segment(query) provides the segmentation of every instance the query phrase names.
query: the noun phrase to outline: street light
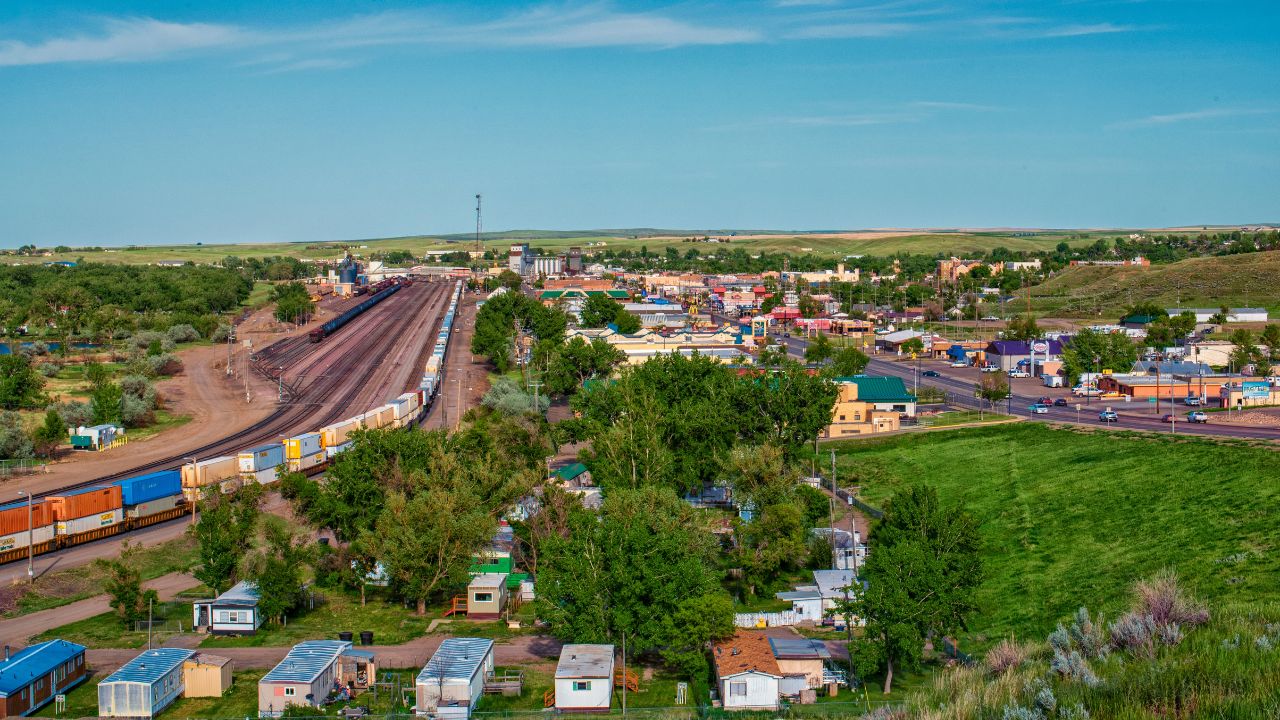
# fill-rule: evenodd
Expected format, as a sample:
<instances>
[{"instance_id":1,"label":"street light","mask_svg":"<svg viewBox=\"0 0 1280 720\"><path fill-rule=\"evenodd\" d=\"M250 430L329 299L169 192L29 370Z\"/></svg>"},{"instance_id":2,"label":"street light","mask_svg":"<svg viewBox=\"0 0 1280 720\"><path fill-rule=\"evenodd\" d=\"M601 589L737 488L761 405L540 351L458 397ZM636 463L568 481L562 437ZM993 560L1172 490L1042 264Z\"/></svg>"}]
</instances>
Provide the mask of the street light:
<instances>
[{"instance_id":1,"label":"street light","mask_svg":"<svg viewBox=\"0 0 1280 720\"><path fill-rule=\"evenodd\" d=\"M26 496L28 509L28 563L27 572L29 585L34 583L33 557L34 553L33 510L33 497L29 492L23 491L18 491L19 497Z\"/></svg>"}]
</instances>

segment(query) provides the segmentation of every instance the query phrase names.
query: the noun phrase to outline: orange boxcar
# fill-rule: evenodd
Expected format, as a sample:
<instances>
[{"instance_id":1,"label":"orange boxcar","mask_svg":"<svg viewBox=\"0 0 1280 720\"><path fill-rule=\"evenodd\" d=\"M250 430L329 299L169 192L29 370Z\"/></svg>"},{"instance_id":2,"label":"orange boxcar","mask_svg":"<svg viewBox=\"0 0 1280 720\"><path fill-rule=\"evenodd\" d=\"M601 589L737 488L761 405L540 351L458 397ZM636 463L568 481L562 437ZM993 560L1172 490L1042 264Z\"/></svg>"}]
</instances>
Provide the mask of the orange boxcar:
<instances>
[{"instance_id":1,"label":"orange boxcar","mask_svg":"<svg viewBox=\"0 0 1280 720\"><path fill-rule=\"evenodd\" d=\"M52 524L54 520L51 506L43 499L35 500L29 510L25 503L15 505L0 511L0 536L4 536L27 531L29 512L33 527L37 528Z\"/></svg>"},{"instance_id":2,"label":"orange boxcar","mask_svg":"<svg viewBox=\"0 0 1280 720\"><path fill-rule=\"evenodd\" d=\"M119 485L92 488L73 494L49 497L48 502L52 507L54 520L65 521L111 511L122 508L122 492Z\"/></svg>"}]
</instances>

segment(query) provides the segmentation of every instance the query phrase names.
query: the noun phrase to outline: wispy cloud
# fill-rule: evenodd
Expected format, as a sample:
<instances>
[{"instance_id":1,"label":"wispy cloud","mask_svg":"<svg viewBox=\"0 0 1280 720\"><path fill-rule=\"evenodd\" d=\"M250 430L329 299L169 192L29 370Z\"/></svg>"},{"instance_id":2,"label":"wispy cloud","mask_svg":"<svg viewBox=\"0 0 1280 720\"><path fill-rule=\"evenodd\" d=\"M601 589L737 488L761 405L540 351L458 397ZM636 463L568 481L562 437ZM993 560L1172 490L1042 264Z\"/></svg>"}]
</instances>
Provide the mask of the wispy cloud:
<instances>
[{"instance_id":1,"label":"wispy cloud","mask_svg":"<svg viewBox=\"0 0 1280 720\"><path fill-rule=\"evenodd\" d=\"M964 110L984 112L990 112L1004 110L1004 107L976 103L945 101L914 101L911 105L922 108L944 110Z\"/></svg>"},{"instance_id":2,"label":"wispy cloud","mask_svg":"<svg viewBox=\"0 0 1280 720\"><path fill-rule=\"evenodd\" d=\"M844 39L890 37L902 35L911 32L917 26L907 23L879 22L862 22L860 23L843 23L802 27L786 33L785 38L790 39Z\"/></svg>"},{"instance_id":3,"label":"wispy cloud","mask_svg":"<svg viewBox=\"0 0 1280 720\"><path fill-rule=\"evenodd\" d=\"M567 48L622 47L663 49L695 45L718 45L764 41L763 32L750 28L703 24L658 13L617 11L603 5L545 6L488 19L462 21L427 12L387 12L303 26L274 28L202 23L178 23L148 18L112 18L100 21L94 32L82 32L36 41L0 40L0 67L65 63L158 61L203 52L250 48L257 51L285 48L293 50L293 55L386 45L482 48L488 47ZM327 57L292 61L278 69L330 69L349 66L354 61Z\"/></svg>"},{"instance_id":4,"label":"wispy cloud","mask_svg":"<svg viewBox=\"0 0 1280 720\"><path fill-rule=\"evenodd\" d=\"M1164 114L1157 114L1112 124L1108 127L1119 129L1161 126L1215 119L1272 114L1276 110L1253 108L1208 108L1203 110Z\"/></svg>"},{"instance_id":5,"label":"wispy cloud","mask_svg":"<svg viewBox=\"0 0 1280 720\"><path fill-rule=\"evenodd\" d=\"M1137 31L1138 27L1130 25L1120 25L1108 22L1088 24L1071 24L1045 28L1033 36L1043 38L1062 38L1104 34L1123 33Z\"/></svg>"},{"instance_id":6,"label":"wispy cloud","mask_svg":"<svg viewBox=\"0 0 1280 720\"><path fill-rule=\"evenodd\" d=\"M15 66L75 62L121 62L153 60L199 50L230 46L243 41L243 31L233 26L202 23L175 23L146 18L106 19L98 35L78 34L35 42L0 40L0 66Z\"/></svg>"},{"instance_id":7,"label":"wispy cloud","mask_svg":"<svg viewBox=\"0 0 1280 720\"><path fill-rule=\"evenodd\" d=\"M729 124L705 128L712 131L733 131L764 127L822 128L849 128L907 124L923 122L948 112L982 111L995 111L1003 109L993 106L961 102L935 101L914 101L905 103L885 104L864 112L762 117Z\"/></svg>"},{"instance_id":8,"label":"wispy cloud","mask_svg":"<svg viewBox=\"0 0 1280 720\"><path fill-rule=\"evenodd\" d=\"M335 70L353 67L358 64L355 60L332 58L310 58L294 61L288 61L276 64L269 69L264 71L263 74L272 74L316 70Z\"/></svg>"}]
</instances>

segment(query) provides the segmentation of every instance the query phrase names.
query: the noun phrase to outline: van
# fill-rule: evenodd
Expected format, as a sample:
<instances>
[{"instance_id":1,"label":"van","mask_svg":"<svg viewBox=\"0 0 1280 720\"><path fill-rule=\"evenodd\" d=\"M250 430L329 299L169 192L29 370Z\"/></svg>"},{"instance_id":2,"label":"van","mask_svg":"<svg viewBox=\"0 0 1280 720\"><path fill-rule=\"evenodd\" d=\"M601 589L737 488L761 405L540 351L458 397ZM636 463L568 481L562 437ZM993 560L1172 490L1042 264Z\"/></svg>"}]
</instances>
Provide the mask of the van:
<instances>
[{"instance_id":1,"label":"van","mask_svg":"<svg viewBox=\"0 0 1280 720\"><path fill-rule=\"evenodd\" d=\"M1201 406L1201 401L1198 396L1189 396L1185 398L1184 403L1187 406Z\"/></svg>"}]
</instances>

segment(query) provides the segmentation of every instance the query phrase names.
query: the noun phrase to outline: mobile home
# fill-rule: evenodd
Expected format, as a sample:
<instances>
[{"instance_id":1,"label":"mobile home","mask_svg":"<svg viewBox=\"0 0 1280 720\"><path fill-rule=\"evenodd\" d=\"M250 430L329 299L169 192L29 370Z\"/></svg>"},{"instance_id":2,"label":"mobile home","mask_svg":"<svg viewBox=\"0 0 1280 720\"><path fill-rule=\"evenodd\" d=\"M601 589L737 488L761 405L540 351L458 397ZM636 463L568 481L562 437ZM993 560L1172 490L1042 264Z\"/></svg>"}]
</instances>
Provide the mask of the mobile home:
<instances>
[{"instance_id":1,"label":"mobile home","mask_svg":"<svg viewBox=\"0 0 1280 720\"><path fill-rule=\"evenodd\" d=\"M203 631L215 635L247 635L254 634L261 624L262 619L258 609L259 593L257 586L248 581L242 581L216 598L193 603L193 626L199 631Z\"/></svg>"},{"instance_id":2,"label":"mobile home","mask_svg":"<svg viewBox=\"0 0 1280 720\"><path fill-rule=\"evenodd\" d=\"M26 716L53 700L56 695L63 693L85 680L88 676L85 660L85 647L65 640L56 639L29 646L12 654L6 646L4 658L0 663L0 718Z\"/></svg>"},{"instance_id":3,"label":"mobile home","mask_svg":"<svg viewBox=\"0 0 1280 720\"><path fill-rule=\"evenodd\" d=\"M160 712L185 692L183 665L196 651L177 648L158 648L145 651L107 677L98 684L98 716L106 717L151 718Z\"/></svg>"},{"instance_id":4,"label":"mobile home","mask_svg":"<svg viewBox=\"0 0 1280 720\"><path fill-rule=\"evenodd\" d=\"M601 644L569 644L562 647L554 678L554 706L559 711L598 712L608 712L611 706L614 681L614 646Z\"/></svg>"},{"instance_id":5,"label":"mobile home","mask_svg":"<svg viewBox=\"0 0 1280 720\"><path fill-rule=\"evenodd\" d=\"M416 714L436 717L467 718L483 696L486 677L494 671L493 640L478 638L449 638L444 640L416 678Z\"/></svg>"}]
</instances>

